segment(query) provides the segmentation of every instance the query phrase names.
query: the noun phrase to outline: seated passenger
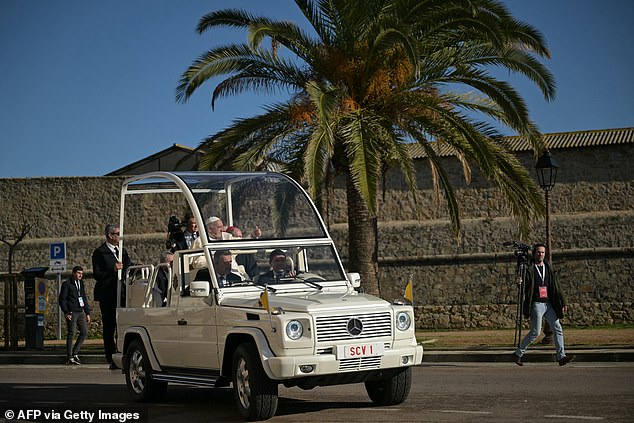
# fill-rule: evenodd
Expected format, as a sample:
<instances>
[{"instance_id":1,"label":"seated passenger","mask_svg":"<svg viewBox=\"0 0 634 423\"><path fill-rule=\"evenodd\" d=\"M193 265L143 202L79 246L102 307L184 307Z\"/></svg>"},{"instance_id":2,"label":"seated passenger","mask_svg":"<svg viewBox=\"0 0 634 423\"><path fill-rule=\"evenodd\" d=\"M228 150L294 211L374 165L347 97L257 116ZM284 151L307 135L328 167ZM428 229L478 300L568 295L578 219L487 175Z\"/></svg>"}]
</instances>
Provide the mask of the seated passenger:
<instances>
[{"instance_id":1,"label":"seated passenger","mask_svg":"<svg viewBox=\"0 0 634 423\"><path fill-rule=\"evenodd\" d=\"M237 254L235 258L237 265L242 267L247 275L252 279L257 275L258 267L256 258L254 253L247 253L245 254ZM238 227L232 226L227 228L227 232L235 239L242 239L243 235L241 230Z\"/></svg>"},{"instance_id":2,"label":"seated passenger","mask_svg":"<svg viewBox=\"0 0 634 423\"><path fill-rule=\"evenodd\" d=\"M233 259L231 252L228 250L219 250L214 253L214 267L219 287L226 287L230 286L234 283L244 281L241 275L233 271L232 267Z\"/></svg>"},{"instance_id":3,"label":"seated passenger","mask_svg":"<svg viewBox=\"0 0 634 423\"><path fill-rule=\"evenodd\" d=\"M274 283L278 281L282 278L295 277L295 271L291 268L287 268L286 263L286 253L280 249L275 249L270 253L269 258L270 270L259 275L257 282L260 284Z\"/></svg>"}]
</instances>

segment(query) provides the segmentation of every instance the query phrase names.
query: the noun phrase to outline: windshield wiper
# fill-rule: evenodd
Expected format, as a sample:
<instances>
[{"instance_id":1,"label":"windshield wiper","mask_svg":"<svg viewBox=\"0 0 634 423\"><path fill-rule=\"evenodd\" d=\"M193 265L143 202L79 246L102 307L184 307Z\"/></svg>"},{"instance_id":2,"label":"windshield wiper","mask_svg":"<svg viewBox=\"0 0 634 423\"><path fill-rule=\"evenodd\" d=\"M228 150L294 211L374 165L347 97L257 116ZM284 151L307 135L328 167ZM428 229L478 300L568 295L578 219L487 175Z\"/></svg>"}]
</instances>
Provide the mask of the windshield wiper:
<instances>
[{"instance_id":1,"label":"windshield wiper","mask_svg":"<svg viewBox=\"0 0 634 423\"><path fill-rule=\"evenodd\" d=\"M253 282L254 285L264 291L265 289L271 292L275 293L277 290L271 286L267 284L268 285L263 285L259 283L255 282Z\"/></svg>"}]
</instances>

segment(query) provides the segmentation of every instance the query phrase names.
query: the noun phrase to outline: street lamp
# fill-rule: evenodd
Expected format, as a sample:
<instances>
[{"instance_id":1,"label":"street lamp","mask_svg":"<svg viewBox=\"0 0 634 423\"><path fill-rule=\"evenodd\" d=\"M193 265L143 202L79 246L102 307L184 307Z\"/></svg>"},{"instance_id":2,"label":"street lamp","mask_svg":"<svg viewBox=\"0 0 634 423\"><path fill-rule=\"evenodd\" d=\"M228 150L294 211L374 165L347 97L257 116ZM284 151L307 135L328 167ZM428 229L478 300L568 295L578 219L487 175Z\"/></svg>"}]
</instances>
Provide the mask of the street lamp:
<instances>
[{"instance_id":1,"label":"street lamp","mask_svg":"<svg viewBox=\"0 0 634 423\"><path fill-rule=\"evenodd\" d=\"M558 167L552 154L547 149L542 156L537 161L535 166L540 187L544 190L545 194L546 212L546 236L548 260L552 264L551 239L550 206L550 190L554 187L556 180Z\"/></svg>"}]
</instances>

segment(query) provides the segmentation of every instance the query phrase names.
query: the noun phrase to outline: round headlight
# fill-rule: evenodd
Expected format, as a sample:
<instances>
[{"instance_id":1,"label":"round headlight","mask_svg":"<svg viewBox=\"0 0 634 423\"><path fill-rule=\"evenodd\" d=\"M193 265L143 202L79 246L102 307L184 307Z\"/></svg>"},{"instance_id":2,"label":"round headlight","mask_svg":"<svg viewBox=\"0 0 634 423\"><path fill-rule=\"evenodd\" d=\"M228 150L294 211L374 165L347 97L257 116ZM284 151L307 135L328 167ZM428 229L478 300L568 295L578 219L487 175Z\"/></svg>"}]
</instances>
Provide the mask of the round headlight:
<instances>
[{"instance_id":1,"label":"round headlight","mask_svg":"<svg viewBox=\"0 0 634 423\"><path fill-rule=\"evenodd\" d=\"M396 317L396 326L398 330L403 331L410 329L411 321L410 315L406 312L399 312Z\"/></svg>"},{"instance_id":2,"label":"round headlight","mask_svg":"<svg viewBox=\"0 0 634 423\"><path fill-rule=\"evenodd\" d=\"M286 328L286 333L289 338L293 340L298 340L296 339L302 338L301 337L303 333L303 326L301 322L297 320L292 320L287 323Z\"/></svg>"}]
</instances>

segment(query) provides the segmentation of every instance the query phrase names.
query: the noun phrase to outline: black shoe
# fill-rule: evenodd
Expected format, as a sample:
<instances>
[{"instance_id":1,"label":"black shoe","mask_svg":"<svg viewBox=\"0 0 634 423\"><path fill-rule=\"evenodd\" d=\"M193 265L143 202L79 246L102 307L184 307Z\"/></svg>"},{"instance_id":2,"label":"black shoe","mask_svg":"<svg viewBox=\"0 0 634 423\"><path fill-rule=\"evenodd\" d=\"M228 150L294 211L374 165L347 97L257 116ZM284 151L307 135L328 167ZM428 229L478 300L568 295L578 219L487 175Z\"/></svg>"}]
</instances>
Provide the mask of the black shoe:
<instances>
[{"instance_id":1,"label":"black shoe","mask_svg":"<svg viewBox=\"0 0 634 423\"><path fill-rule=\"evenodd\" d=\"M76 354L72 356L73 360L76 361L77 364L81 364L81 362L77 354Z\"/></svg>"},{"instance_id":2,"label":"black shoe","mask_svg":"<svg viewBox=\"0 0 634 423\"><path fill-rule=\"evenodd\" d=\"M519 366L523 366L524 364L522 361L520 356L519 356L515 353L513 353L511 359L511 361L518 365Z\"/></svg>"},{"instance_id":3,"label":"black shoe","mask_svg":"<svg viewBox=\"0 0 634 423\"><path fill-rule=\"evenodd\" d=\"M110 362L109 367L110 370L115 370L119 369L115 363L114 362Z\"/></svg>"},{"instance_id":4,"label":"black shoe","mask_svg":"<svg viewBox=\"0 0 634 423\"><path fill-rule=\"evenodd\" d=\"M570 362L574 361L575 357L574 355L567 355L558 361L559 366L563 366L569 363Z\"/></svg>"},{"instance_id":5,"label":"black shoe","mask_svg":"<svg viewBox=\"0 0 634 423\"><path fill-rule=\"evenodd\" d=\"M80 362L73 357L71 357L67 360L66 365L80 365Z\"/></svg>"}]
</instances>

